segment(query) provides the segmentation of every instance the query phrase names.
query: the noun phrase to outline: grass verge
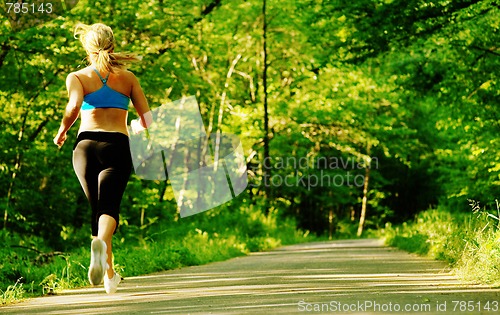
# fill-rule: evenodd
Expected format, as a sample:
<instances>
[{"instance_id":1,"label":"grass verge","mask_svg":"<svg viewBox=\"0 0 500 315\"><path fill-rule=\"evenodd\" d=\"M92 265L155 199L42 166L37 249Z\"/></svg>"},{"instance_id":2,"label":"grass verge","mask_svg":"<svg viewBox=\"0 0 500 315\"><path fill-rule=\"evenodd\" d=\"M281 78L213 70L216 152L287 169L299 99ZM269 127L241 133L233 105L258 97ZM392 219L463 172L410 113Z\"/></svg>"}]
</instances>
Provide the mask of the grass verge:
<instances>
[{"instance_id":1,"label":"grass verge","mask_svg":"<svg viewBox=\"0 0 500 315\"><path fill-rule=\"evenodd\" d=\"M463 280L469 282L485 284L496 286L500 286L500 235L498 209L498 205L495 213L479 206L477 202L472 201L471 204L473 212L469 213L454 213L441 209L430 210L420 213L413 222L405 223L400 226L393 226L389 224L381 231L387 244L411 252L448 262L453 269L453 272Z\"/></svg>"}]
</instances>

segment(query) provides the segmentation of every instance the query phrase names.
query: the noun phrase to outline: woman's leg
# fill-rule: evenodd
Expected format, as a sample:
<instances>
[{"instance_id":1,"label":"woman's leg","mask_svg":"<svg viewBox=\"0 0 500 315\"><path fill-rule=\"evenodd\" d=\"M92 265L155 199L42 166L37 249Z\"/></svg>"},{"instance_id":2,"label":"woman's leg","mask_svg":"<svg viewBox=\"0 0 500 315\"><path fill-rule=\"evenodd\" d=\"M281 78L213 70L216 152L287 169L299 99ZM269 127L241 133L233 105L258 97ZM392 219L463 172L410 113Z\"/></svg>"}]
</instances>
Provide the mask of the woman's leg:
<instances>
[{"instance_id":1,"label":"woman's leg","mask_svg":"<svg viewBox=\"0 0 500 315\"><path fill-rule=\"evenodd\" d=\"M112 141L105 143L101 143L98 147L99 157L102 164L106 166L99 174L98 179L99 184L98 221L98 238L102 239L107 245L107 260L109 267L107 274L109 279L113 278L115 273L113 267L112 242L112 237L119 223L119 211L122 198L131 174L132 164L128 142L128 137L123 135Z\"/></svg>"},{"instance_id":2,"label":"woman's leg","mask_svg":"<svg viewBox=\"0 0 500 315\"><path fill-rule=\"evenodd\" d=\"M114 143L115 135L110 136L104 133L82 133L79 137L78 141L74 148L73 163L75 171L92 208L92 233L93 241L91 245L91 264L89 268L89 281L95 285L101 284L102 276L112 279L114 275L112 248L112 237L118 225L120 203L131 172L132 163L128 146L128 138L124 135L119 139L118 143ZM107 256L105 260L104 246L94 240L96 239L102 240L106 245L105 251ZM114 292L119 281L114 283ZM109 268L105 269L107 264Z\"/></svg>"},{"instance_id":3,"label":"woman's leg","mask_svg":"<svg viewBox=\"0 0 500 315\"><path fill-rule=\"evenodd\" d=\"M105 242L107 246L107 262L109 267L107 273L108 278L113 278L114 272L112 261L112 237L116 228L116 220L112 217L108 215L104 214L99 217L98 226L98 235L97 237Z\"/></svg>"},{"instance_id":4,"label":"woman's leg","mask_svg":"<svg viewBox=\"0 0 500 315\"><path fill-rule=\"evenodd\" d=\"M84 139L77 143L73 151L73 165L75 173L90 204L92 212L91 217L91 230L93 239L98 236L98 202L99 190L98 176L102 169L98 162L92 153L95 147L95 141Z\"/></svg>"}]
</instances>

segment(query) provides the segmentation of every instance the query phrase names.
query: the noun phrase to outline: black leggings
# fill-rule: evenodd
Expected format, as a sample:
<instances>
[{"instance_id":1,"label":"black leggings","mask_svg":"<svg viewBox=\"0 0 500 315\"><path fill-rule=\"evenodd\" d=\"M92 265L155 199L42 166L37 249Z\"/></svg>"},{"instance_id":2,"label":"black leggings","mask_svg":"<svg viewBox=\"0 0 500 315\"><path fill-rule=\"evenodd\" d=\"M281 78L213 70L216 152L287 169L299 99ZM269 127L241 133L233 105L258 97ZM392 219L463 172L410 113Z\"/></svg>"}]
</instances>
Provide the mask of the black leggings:
<instances>
[{"instance_id":1,"label":"black leggings","mask_svg":"<svg viewBox=\"0 0 500 315\"><path fill-rule=\"evenodd\" d=\"M97 237L98 231L98 221L100 216L104 214L108 215L114 218L118 227L119 221L119 211L121 200L129 179L132 168L132 163L128 136L124 134L116 132L81 132L78 136L73 152L73 167L92 209L91 225L92 229L92 235Z\"/></svg>"}]
</instances>

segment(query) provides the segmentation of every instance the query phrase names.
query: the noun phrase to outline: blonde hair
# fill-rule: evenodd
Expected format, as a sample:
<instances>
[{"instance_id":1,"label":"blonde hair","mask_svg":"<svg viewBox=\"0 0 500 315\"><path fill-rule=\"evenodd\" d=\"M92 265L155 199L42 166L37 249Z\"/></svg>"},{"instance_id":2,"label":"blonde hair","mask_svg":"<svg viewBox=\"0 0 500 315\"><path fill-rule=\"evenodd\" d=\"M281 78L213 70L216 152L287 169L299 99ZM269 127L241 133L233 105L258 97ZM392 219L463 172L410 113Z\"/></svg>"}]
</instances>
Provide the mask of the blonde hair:
<instances>
[{"instance_id":1,"label":"blonde hair","mask_svg":"<svg viewBox=\"0 0 500 315\"><path fill-rule=\"evenodd\" d=\"M118 53L114 52L115 44L114 34L111 28L105 24L99 23L88 25L80 23L75 26L74 36L79 39L87 53L89 61L100 71L114 72L113 68L126 68L126 65L131 62L139 61L140 59L136 54L128 53Z\"/></svg>"}]
</instances>

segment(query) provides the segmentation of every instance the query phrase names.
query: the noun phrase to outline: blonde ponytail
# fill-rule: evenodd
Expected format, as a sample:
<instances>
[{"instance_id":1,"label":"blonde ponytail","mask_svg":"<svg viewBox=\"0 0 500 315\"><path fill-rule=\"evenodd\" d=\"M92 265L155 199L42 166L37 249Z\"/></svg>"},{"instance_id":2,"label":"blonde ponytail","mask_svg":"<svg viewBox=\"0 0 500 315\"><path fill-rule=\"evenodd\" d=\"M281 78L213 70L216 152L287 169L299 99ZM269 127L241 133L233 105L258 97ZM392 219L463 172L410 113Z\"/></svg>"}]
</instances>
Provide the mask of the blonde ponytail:
<instances>
[{"instance_id":1,"label":"blonde ponytail","mask_svg":"<svg viewBox=\"0 0 500 315\"><path fill-rule=\"evenodd\" d=\"M89 61L96 66L99 71L108 72L114 72L113 68L126 68L127 64L141 60L138 56L132 53L114 53L115 43L114 35L111 28L105 24L99 23L88 25L80 23L75 26L74 36L80 40L87 53Z\"/></svg>"}]
</instances>

